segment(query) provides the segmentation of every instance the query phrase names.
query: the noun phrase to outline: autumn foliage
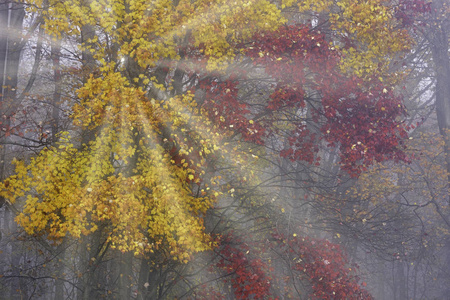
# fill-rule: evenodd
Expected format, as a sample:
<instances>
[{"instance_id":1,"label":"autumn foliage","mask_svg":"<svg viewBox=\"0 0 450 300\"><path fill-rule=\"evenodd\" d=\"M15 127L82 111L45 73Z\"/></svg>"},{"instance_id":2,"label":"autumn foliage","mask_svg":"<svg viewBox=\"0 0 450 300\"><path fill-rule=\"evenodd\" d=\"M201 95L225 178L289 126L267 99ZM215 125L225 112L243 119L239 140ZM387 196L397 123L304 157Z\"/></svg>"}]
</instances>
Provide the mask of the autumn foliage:
<instances>
[{"instance_id":1,"label":"autumn foliage","mask_svg":"<svg viewBox=\"0 0 450 300\"><path fill-rule=\"evenodd\" d=\"M227 274L231 276L225 280L230 282L236 299L270 299L272 278L269 277L270 269L261 256L261 250L253 252L256 249L252 247L238 237L229 234L221 238L221 247L219 248L218 255L220 259L216 266L221 269Z\"/></svg>"},{"instance_id":2,"label":"autumn foliage","mask_svg":"<svg viewBox=\"0 0 450 300\"><path fill-rule=\"evenodd\" d=\"M311 299L328 299L332 298L341 299L372 299L371 295L361 287L367 285L364 282L360 283L355 271L355 266L349 265L348 260L338 244L332 243L326 240L320 240L312 238L295 235L292 237L287 238L281 235L273 235L279 244L281 251L288 253L288 257L294 261L292 268L299 278L310 282L312 288Z\"/></svg>"},{"instance_id":3,"label":"autumn foliage","mask_svg":"<svg viewBox=\"0 0 450 300\"><path fill-rule=\"evenodd\" d=\"M252 241L249 237L244 241L233 232L221 237L221 246L216 250L219 260L212 271L216 271L223 275L224 289L228 286L234 294L235 299L272 299L295 298L295 293L290 286L281 294L282 277L276 278L273 264L284 264L278 260L272 262L274 252L283 256L287 267L291 269L288 273L293 277L289 280L298 280L303 284L312 287L305 291L301 291L301 297L308 299L373 299L365 289L366 283L360 281L357 275L357 266L349 264L347 259L340 246L325 240L316 239L295 234L287 237L279 233L274 233L270 239L265 241ZM225 299L224 293L205 284L195 292L197 299Z\"/></svg>"},{"instance_id":4,"label":"autumn foliage","mask_svg":"<svg viewBox=\"0 0 450 300\"><path fill-rule=\"evenodd\" d=\"M289 147L282 150L280 154L293 160L302 160L312 163L316 160L315 154L318 150L317 146L320 140L324 140L330 146L339 148L342 168L346 170L352 175L357 175L374 161L382 161L387 159L406 160L402 139L408 137L402 121L406 113L400 97L395 95L391 85L383 83L383 79L375 75L369 80L364 80L353 75L342 74L339 67L343 53L331 46L322 33L313 31L310 26L297 25L293 26L282 26L276 31L257 34L245 50L246 55L252 58L253 64L264 67L264 69L275 81L272 92L266 105L265 112L279 113L288 110L303 114L303 118L292 119L292 128L289 139ZM277 122L276 117L268 117L260 121L268 136L276 130L271 124ZM306 116L307 112L311 113L309 119ZM310 128L320 128L314 131Z\"/></svg>"},{"instance_id":5,"label":"autumn foliage","mask_svg":"<svg viewBox=\"0 0 450 300\"><path fill-rule=\"evenodd\" d=\"M28 234L44 237L57 244L66 238L80 239L101 231L108 246L123 253L132 252L138 257L167 256L169 260L187 264L197 252L213 251L217 257L216 268L227 275L236 299L268 299L273 292L271 266L262 259L264 249L225 233L221 240L215 242L205 228L206 214L234 188L222 176L228 168L247 189L255 188L258 179L249 169L258 163L257 156L245 151L243 144L258 148L260 152L320 166L319 145L337 149L341 168L356 177L373 163L386 160L407 161L403 144L407 134L402 122L406 114L401 97L394 93L394 85L398 77L388 72L389 59L408 48L409 43L404 30L396 30L390 18L392 11L380 1L359 2L354 6L351 1L302 1L284 1L278 6L270 1L152 1L137 0L125 1L50 1L29 1L29 12L35 12L43 6L47 9L42 27L50 37L71 40L83 39L79 49L79 85L69 92L77 100L69 104L73 129L59 134L58 141L29 160L14 163L17 172L0 185L1 195L13 203L22 197L27 200L16 220ZM293 259L292 270L299 280L310 282L312 299L370 299L369 293L362 289L339 246L326 241L307 238L272 235L272 250L285 252ZM279 8L294 7L300 12L311 11L330 13L330 29L322 31L309 23L289 24ZM255 104L245 98L246 88L257 75L264 78L267 95L255 96ZM398 18L407 23L409 7L397 11ZM278 140L283 147L267 150L268 141Z\"/></svg>"}]
</instances>

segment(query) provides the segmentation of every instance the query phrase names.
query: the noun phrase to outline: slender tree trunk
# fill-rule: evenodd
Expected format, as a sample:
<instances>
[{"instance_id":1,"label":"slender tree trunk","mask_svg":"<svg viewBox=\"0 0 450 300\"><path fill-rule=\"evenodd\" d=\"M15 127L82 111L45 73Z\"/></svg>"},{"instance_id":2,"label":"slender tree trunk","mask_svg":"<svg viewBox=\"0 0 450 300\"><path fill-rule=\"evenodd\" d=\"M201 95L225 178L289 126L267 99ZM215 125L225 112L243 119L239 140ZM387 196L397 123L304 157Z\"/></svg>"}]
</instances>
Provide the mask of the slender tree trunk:
<instances>
[{"instance_id":1,"label":"slender tree trunk","mask_svg":"<svg viewBox=\"0 0 450 300\"><path fill-rule=\"evenodd\" d=\"M21 242L14 239L11 242L11 267L12 271L11 274L12 278L10 291L10 295L9 299L14 300L28 299L28 293L26 285L24 281L21 277L22 266L21 262L24 255L24 251L22 251ZM10 223L10 228L9 232L17 232L17 225L13 219ZM12 212L9 213L13 214Z\"/></svg>"},{"instance_id":2,"label":"slender tree trunk","mask_svg":"<svg viewBox=\"0 0 450 300\"><path fill-rule=\"evenodd\" d=\"M80 256L81 260L81 265L80 272L82 272L82 276L80 282L83 292L79 295L78 299L83 300L99 299L103 297L104 287L107 280L106 276L100 271L104 258L105 253L109 250L109 244L107 244L106 239L103 234L103 231L99 225L99 230L90 235L85 237L82 243L83 247L82 252Z\"/></svg>"},{"instance_id":3,"label":"slender tree trunk","mask_svg":"<svg viewBox=\"0 0 450 300\"><path fill-rule=\"evenodd\" d=\"M445 154L448 176L448 181L450 185L450 68L449 45L449 33L444 21L440 26L435 26L431 35L430 40L436 80L436 107L437 119L440 132L445 141ZM435 18L440 18L439 14L444 11L443 0L437 0L433 2L433 6L437 13ZM448 201L450 202L450 197L448 197Z\"/></svg>"},{"instance_id":4,"label":"slender tree trunk","mask_svg":"<svg viewBox=\"0 0 450 300\"><path fill-rule=\"evenodd\" d=\"M9 131L11 113L15 112L15 107L18 103L14 103L18 79L18 73L22 44L20 41L20 34L22 30L22 25L25 13L22 4L10 1L0 0L0 90L0 145L2 144L6 144L7 136L4 134ZM2 145L0 156L0 180L5 179L6 163L6 147ZM4 203L4 199L0 199L0 208Z\"/></svg>"},{"instance_id":5,"label":"slender tree trunk","mask_svg":"<svg viewBox=\"0 0 450 300\"><path fill-rule=\"evenodd\" d=\"M433 32L431 32L429 39L431 46L432 55L436 80L436 111L439 130L444 139L444 149L447 173L448 174L447 189L447 201L450 205L450 66L448 20L443 20L441 15L446 8L443 0L436 0L432 2L432 7L436 13L434 17L440 26L433 26ZM447 267L450 266L450 239L448 238L444 243L446 251L443 258ZM448 299L449 288L444 289L442 297Z\"/></svg>"},{"instance_id":6,"label":"slender tree trunk","mask_svg":"<svg viewBox=\"0 0 450 300\"><path fill-rule=\"evenodd\" d=\"M138 295L137 299L139 300L143 300L147 299L148 290L149 284L148 280L149 280L148 276L150 272L150 261L147 259L143 258L141 261L139 272L138 285Z\"/></svg>"},{"instance_id":7,"label":"slender tree trunk","mask_svg":"<svg viewBox=\"0 0 450 300\"><path fill-rule=\"evenodd\" d=\"M413 297L411 298L416 299L417 299L417 282L418 268L418 264L416 264L414 268L414 278L413 283L414 281L413 286Z\"/></svg>"},{"instance_id":8,"label":"slender tree trunk","mask_svg":"<svg viewBox=\"0 0 450 300\"><path fill-rule=\"evenodd\" d=\"M138 282L138 300L152 300L161 299L160 294L164 291L160 288L165 285L162 283L164 276L164 267L162 264L158 266L157 260L157 255L153 254L148 258L144 258L141 262L140 266Z\"/></svg>"},{"instance_id":9,"label":"slender tree trunk","mask_svg":"<svg viewBox=\"0 0 450 300\"><path fill-rule=\"evenodd\" d=\"M397 276L396 277L397 281L396 279L395 287L397 290L398 299L401 300L407 300L406 295L406 286L404 270L404 265L402 262L398 261L394 263L396 266L395 271Z\"/></svg>"},{"instance_id":10,"label":"slender tree trunk","mask_svg":"<svg viewBox=\"0 0 450 300\"><path fill-rule=\"evenodd\" d=\"M0 3L0 18L6 17L6 21L7 27L2 28L3 34L0 35L0 59L3 58L3 60L0 64L0 68L4 67L0 72L0 78L2 81L1 108L8 117L13 111L14 113L16 104L14 102L18 80L18 72L22 47L21 39L22 25L25 14L25 12L22 4L13 2L7 3ZM8 7L6 15L3 10ZM5 23L5 20L1 20L0 23Z\"/></svg>"},{"instance_id":11,"label":"slender tree trunk","mask_svg":"<svg viewBox=\"0 0 450 300\"><path fill-rule=\"evenodd\" d=\"M3 104L3 88L5 81L5 70L7 54L8 44L8 29L7 31L9 20L9 2L1 0L0 5L0 28L3 28L0 31L0 104ZM2 109L1 105L0 109Z\"/></svg>"},{"instance_id":12,"label":"slender tree trunk","mask_svg":"<svg viewBox=\"0 0 450 300\"><path fill-rule=\"evenodd\" d=\"M55 273L55 289L54 300L59 300L64 299L64 281L60 279L64 279L64 262L63 264L65 257L65 244L64 242L58 246L56 250L57 258L57 263Z\"/></svg>"},{"instance_id":13,"label":"slender tree trunk","mask_svg":"<svg viewBox=\"0 0 450 300\"><path fill-rule=\"evenodd\" d=\"M123 300L127 300L131 299L132 274L132 269L133 253L129 252L127 253L120 254L119 263L119 268L120 272L119 277L119 299Z\"/></svg>"},{"instance_id":14,"label":"slender tree trunk","mask_svg":"<svg viewBox=\"0 0 450 300\"><path fill-rule=\"evenodd\" d=\"M62 83L61 80L61 68L60 63L61 51L60 46L61 48L61 41L57 40L52 42L51 49L51 58L53 63L53 67L55 87L53 95L52 112L52 122L51 127L52 141L54 144L57 140L57 134L59 131L59 113L61 98Z\"/></svg>"},{"instance_id":15,"label":"slender tree trunk","mask_svg":"<svg viewBox=\"0 0 450 300\"><path fill-rule=\"evenodd\" d=\"M17 104L15 101L16 91L18 80L18 72L22 47L21 38L22 25L25 13L22 4L16 2L0 0L0 93L0 102L1 128L0 139L2 144L6 144L11 124L11 116L15 112ZM20 266L23 254L18 241L12 241L11 256L12 276L17 276L12 278L9 299L27 299L28 297L24 281L20 279L21 271ZM3 145L0 156L0 180L4 179L6 175L6 146ZM13 219L8 226L11 232L16 231L16 225ZM7 208L5 214L11 215L6 219L12 218L13 212ZM5 199L0 199L0 205L3 205Z\"/></svg>"},{"instance_id":16,"label":"slender tree trunk","mask_svg":"<svg viewBox=\"0 0 450 300\"><path fill-rule=\"evenodd\" d=\"M396 270L395 265L396 267L396 261L392 261L392 288L393 292L392 299L394 300L398 300L398 292L396 278Z\"/></svg>"}]
</instances>

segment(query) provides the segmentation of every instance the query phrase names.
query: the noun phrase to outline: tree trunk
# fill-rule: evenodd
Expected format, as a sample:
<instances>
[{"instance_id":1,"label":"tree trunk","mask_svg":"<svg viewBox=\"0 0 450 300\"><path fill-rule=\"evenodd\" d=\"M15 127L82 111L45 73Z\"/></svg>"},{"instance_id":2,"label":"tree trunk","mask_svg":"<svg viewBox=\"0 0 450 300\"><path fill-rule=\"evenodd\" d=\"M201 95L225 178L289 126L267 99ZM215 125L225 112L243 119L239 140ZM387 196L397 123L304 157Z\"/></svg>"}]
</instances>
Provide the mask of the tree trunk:
<instances>
[{"instance_id":1,"label":"tree trunk","mask_svg":"<svg viewBox=\"0 0 450 300\"><path fill-rule=\"evenodd\" d=\"M430 38L432 54L436 79L436 107L437 119L440 132L445 141L445 154L448 176L448 181L450 184L450 66L448 34L445 21L439 26L434 27ZM437 14L436 19L444 10L443 4L441 0L432 2ZM450 197L446 200L450 201Z\"/></svg>"},{"instance_id":2,"label":"tree trunk","mask_svg":"<svg viewBox=\"0 0 450 300\"><path fill-rule=\"evenodd\" d=\"M22 25L25 13L22 4L10 1L0 0L0 98L1 134L0 138L3 145L5 143L11 122L10 118L16 107L15 98L18 79L18 72L21 52L22 48L21 37ZM26 299L28 298L24 280L20 278L21 272L20 265L23 253L17 240L11 242L11 254L12 278L10 290L9 299ZM6 177L6 150L4 145L2 146L0 157L0 181ZM16 225L13 219L7 226L11 226L9 232L16 231ZM12 217L14 213L7 208L5 214ZM0 199L0 206L4 205L4 199Z\"/></svg>"},{"instance_id":3,"label":"tree trunk","mask_svg":"<svg viewBox=\"0 0 450 300\"><path fill-rule=\"evenodd\" d=\"M10 3L4 2L0 4L0 18L6 18L6 25L7 30L2 29L3 33L0 36L0 59L3 59L0 63L0 77L2 84L2 91L0 100L2 105L2 112L8 116L14 109L13 101L15 97L18 78L18 71L22 47L23 47L20 39L25 12L22 4L18 3ZM0 24L4 25L5 20L0 20ZM5 108L9 108L6 111Z\"/></svg>"},{"instance_id":4,"label":"tree trunk","mask_svg":"<svg viewBox=\"0 0 450 300\"><path fill-rule=\"evenodd\" d=\"M55 87L53 95L52 112L51 135L52 133L52 143L55 143L57 140L57 134L59 131L59 112L60 106L62 85L61 78L61 68L60 63L61 51L60 47L62 41L58 40L53 42L52 41L51 50L51 58L53 63L53 67Z\"/></svg>"},{"instance_id":5,"label":"tree trunk","mask_svg":"<svg viewBox=\"0 0 450 300\"><path fill-rule=\"evenodd\" d=\"M25 14L24 9L22 4L4 0L0 0L0 33L0 123L0 136L1 144L5 144L7 137L3 134L9 131L11 113L15 111L15 105L14 101L16 93L18 78L18 71L22 46L19 40L22 29L22 25ZM2 146L0 156L0 180L5 179L6 151L5 146ZM0 208L4 203L5 199L0 199Z\"/></svg>"},{"instance_id":6,"label":"tree trunk","mask_svg":"<svg viewBox=\"0 0 450 300\"><path fill-rule=\"evenodd\" d=\"M132 272L132 267L133 253L129 252L127 253L123 253L119 255L119 269L120 271L118 283L119 283L118 287L119 291L119 299L123 300L127 300L131 299Z\"/></svg>"},{"instance_id":7,"label":"tree trunk","mask_svg":"<svg viewBox=\"0 0 450 300\"><path fill-rule=\"evenodd\" d=\"M450 192L450 70L449 43L448 20L440 14L445 14L444 10L446 9L442 0L435 0L432 4L435 13L434 18L434 22L438 22L439 26L433 26L429 39L431 46L432 57L434 65L434 69L436 80L436 111L439 130L444 139L444 149L447 173L447 187ZM444 244L446 249L443 259L447 267L450 266L450 240L448 237ZM444 289L443 299L448 297L448 289ZM448 191L447 196L447 201L450 205L450 194ZM439 20L443 18L445 20Z\"/></svg>"},{"instance_id":8,"label":"tree trunk","mask_svg":"<svg viewBox=\"0 0 450 300\"><path fill-rule=\"evenodd\" d=\"M150 262L148 259L142 258L140 266L138 281L138 292L137 299L140 300L145 300L147 295L147 289L149 285L148 280L148 276L150 272Z\"/></svg>"},{"instance_id":9,"label":"tree trunk","mask_svg":"<svg viewBox=\"0 0 450 300\"><path fill-rule=\"evenodd\" d=\"M55 289L54 300L57 300L64 299L64 280L60 280L64 278L64 264L63 264L65 257L65 244L64 242L59 245L58 246L56 250L57 258L56 256L57 262L55 273Z\"/></svg>"},{"instance_id":10,"label":"tree trunk","mask_svg":"<svg viewBox=\"0 0 450 300\"><path fill-rule=\"evenodd\" d=\"M80 280L80 284L82 288L82 292L78 299L83 300L99 299L104 296L102 288L107 279L103 277L99 269L99 267L102 263L105 253L108 251L109 247L102 233L102 229L101 228L95 232L90 236L84 238L82 244L82 252L80 256L81 265L80 272L82 272L82 276Z\"/></svg>"},{"instance_id":11,"label":"tree trunk","mask_svg":"<svg viewBox=\"0 0 450 300\"><path fill-rule=\"evenodd\" d=\"M3 95L3 90L2 86L4 85L5 73L5 68L8 42L8 30L4 30L4 28L8 28L9 3L3 0L0 4L0 28L3 28L0 31L0 90L1 88L0 95L0 103L2 103Z\"/></svg>"}]
</instances>

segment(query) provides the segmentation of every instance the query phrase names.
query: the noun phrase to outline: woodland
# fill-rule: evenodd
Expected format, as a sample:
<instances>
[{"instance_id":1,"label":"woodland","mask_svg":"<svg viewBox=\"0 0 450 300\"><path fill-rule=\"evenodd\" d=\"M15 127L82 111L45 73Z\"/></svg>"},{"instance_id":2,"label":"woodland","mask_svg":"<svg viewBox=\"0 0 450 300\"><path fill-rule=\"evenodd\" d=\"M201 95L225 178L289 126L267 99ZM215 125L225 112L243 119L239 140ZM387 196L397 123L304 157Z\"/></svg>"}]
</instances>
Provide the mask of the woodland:
<instances>
[{"instance_id":1,"label":"woodland","mask_svg":"<svg viewBox=\"0 0 450 300\"><path fill-rule=\"evenodd\" d=\"M445 0L16 0L0 0L0 299L84 300L97 299L141 300L172 299L376 299L385 300L450 299L450 3Z\"/></svg>"}]
</instances>

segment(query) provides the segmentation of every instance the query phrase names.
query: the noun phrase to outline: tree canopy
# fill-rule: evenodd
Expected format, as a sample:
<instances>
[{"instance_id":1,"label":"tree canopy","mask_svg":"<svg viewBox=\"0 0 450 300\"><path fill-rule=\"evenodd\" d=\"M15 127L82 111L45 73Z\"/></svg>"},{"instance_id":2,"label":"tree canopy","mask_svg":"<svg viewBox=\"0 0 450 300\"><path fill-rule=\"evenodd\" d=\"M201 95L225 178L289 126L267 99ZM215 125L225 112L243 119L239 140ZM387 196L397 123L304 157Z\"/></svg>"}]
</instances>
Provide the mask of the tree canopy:
<instances>
[{"instance_id":1,"label":"tree canopy","mask_svg":"<svg viewBox=\"0 0 450 300\"><path fill-rule=\"evenodd\" d=\"M75 263L84 266L78 299L100 296L93 283L102 286L100 264L110 256L117 260L119 299L131 299L134 284L138 299L158 299L168 297L223 297L230 289L238 299L280 298L294 294L321 299L330 298L371 299L339 245L291 231L292 224L285 215L286 204L270 197L266 185L279 175L274 168L278 161L296 168L302 165L318 187L309 189L310 195L325 189L327 176L335 176L333 181L356 180L362 174L361 186L367 175L384 162L409 163L415 158L408 147L407 109L398 87L411 71L402 64L414 48L413 18L429 13L432 6L421 1L405 0L398 4L385 0L353 1L271 1L97 0L87 1L31 0L20 3L27 17L22 43L34 43L36 65L30 78L38 73L41 51L47 48L53 69L53 107L67 113L66 127L62 128L58 112L37 129L27 131L13 125L30 117L25 109L9 116L9 124L1 123L2 131L17 137L36 141L37 153L13 160L14 172L0 183L0 196L19 209L16 220L26 233L56 248L78 240L89 252ZM231 284L229 288L202 275L189 277L202 263L213 274L223 274ZM276 291L274 273L284 259L292 278L278 284L285 289ZM45 91L25 87L19 107L38 99L46 99ZM314 200L333 208L337 205L334 190L326 190ZM212 256L208 263L202 261L204 252ZM16 90L18 83L10 83L5 89ZM303 293L298 290L299 281L306 286ZM245 240L239 232L252 231ZM373 193L378 188L365 187ZM139 261L139 271L133 270Z\"/></svg>"}]
</instances>

